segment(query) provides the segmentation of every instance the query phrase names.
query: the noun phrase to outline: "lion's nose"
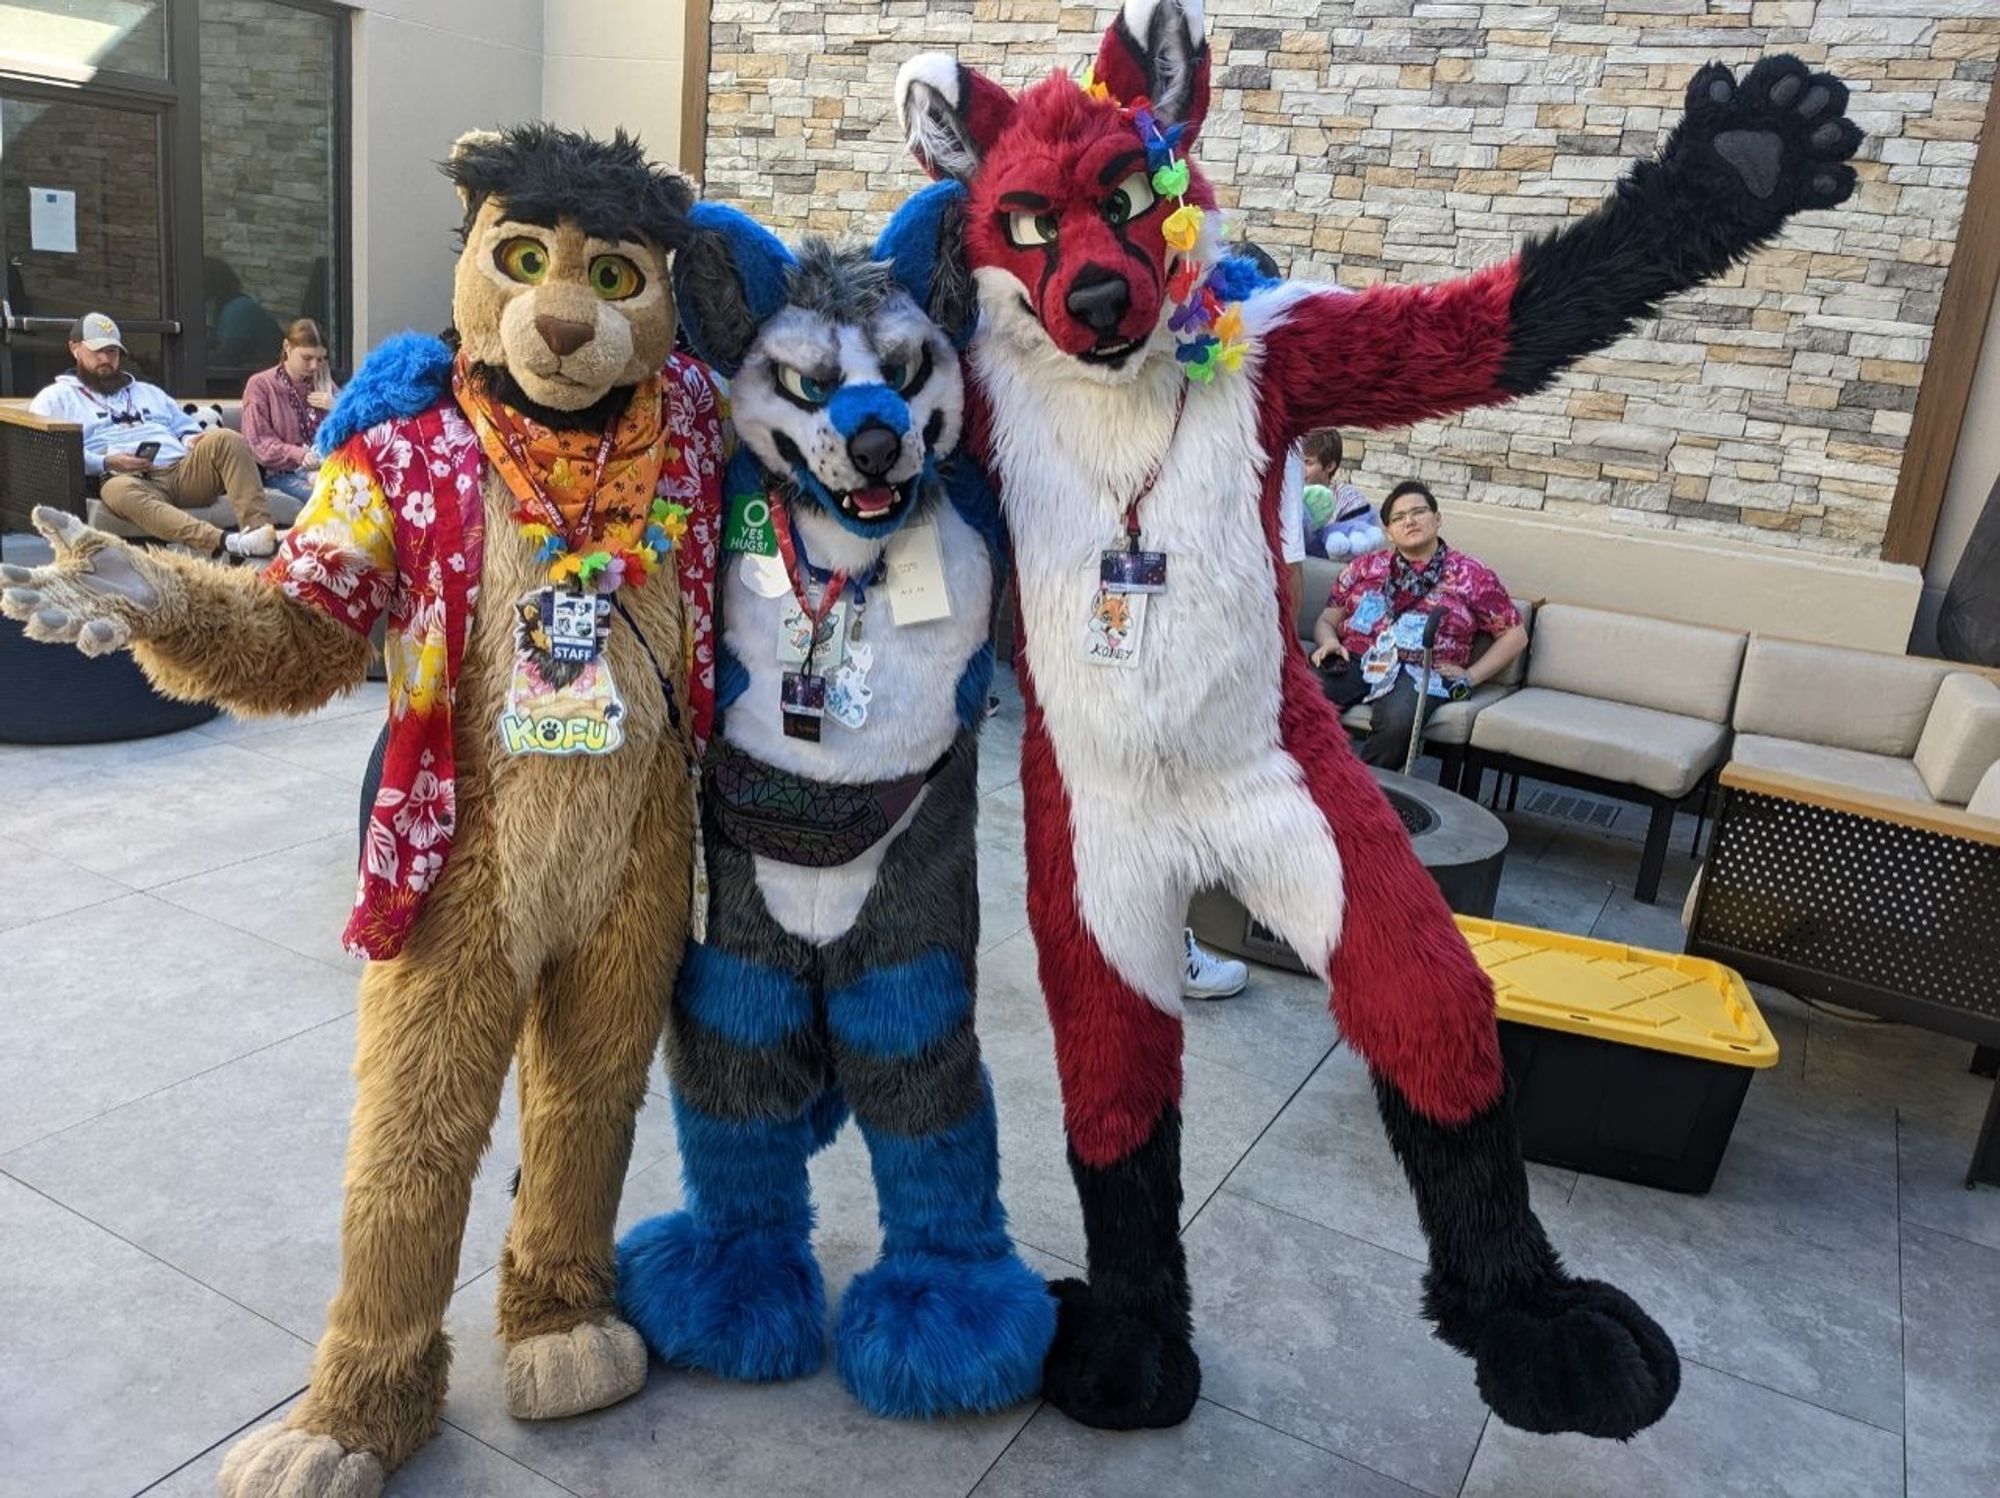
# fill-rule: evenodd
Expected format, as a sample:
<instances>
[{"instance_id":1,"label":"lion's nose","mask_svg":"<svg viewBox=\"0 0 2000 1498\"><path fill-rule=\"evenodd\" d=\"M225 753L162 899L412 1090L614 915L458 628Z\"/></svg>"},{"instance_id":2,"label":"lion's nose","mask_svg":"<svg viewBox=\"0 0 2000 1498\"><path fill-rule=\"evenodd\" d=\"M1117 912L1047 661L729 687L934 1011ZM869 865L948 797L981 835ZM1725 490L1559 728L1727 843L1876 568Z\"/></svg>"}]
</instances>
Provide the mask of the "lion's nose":
<instances>
[{"instance_id":1,"label":"lion's nose","mask_svg":"<svg viewBox=\"0 0 2000 1498\"><path fill-rule=\"evenodd\" d=\"M534 319L535 327L551 351L559 357L567 357L592 340L596 329L593 324L542 314Z\"/></svg>"}]
</instances>

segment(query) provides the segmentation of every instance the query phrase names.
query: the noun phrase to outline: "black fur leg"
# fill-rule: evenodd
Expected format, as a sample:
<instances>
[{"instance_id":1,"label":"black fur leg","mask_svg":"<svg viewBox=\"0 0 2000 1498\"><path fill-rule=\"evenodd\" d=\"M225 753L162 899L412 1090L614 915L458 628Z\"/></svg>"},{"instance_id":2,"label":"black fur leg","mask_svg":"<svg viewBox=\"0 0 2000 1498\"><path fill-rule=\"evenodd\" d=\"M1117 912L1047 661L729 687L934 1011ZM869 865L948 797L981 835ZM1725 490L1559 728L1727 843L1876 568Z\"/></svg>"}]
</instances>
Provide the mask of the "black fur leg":
<instances>
[{"instance_id":1,"label":"black fur leg","mask_svg":"<svg viewBox=\"0 0 2000 1498\"><path fill-rule=\"evenodd\" d=\"M1623 1440L1650 1426L1667 1411L1679 1391L1679 1360L1670 1338L1631 1298L1611 1285L1569 1276L1529 1207L1527 1182L1507 1096L1462 1126L1446 1127L1423 1118L1379 1074L1375 1079L1378 1104L1391 1143L1410 1181L1430 1248L1424 1307L1442 1340L1474 1359L1482 1399L1505 1422L1535 1433L1573 1432Z\"/></svg>"},{"instance_id":2,"label":"black fur leg","mask_svg":"<svg viewBox=\"0 0 2000 1498\"><path fill-rule=\"evenodd\" d=\"M1542 387L1570 362L1616 340L1669 296L1713 278L1777 235L1788 218L1802 210L1833 207L1852 195L1857 177L1849 162L1863 134L1846 115L1848 89L1832 74L1812 72L1794 56L1761 59L1741 80L1719 63L1698 71L1687 92L1686 112L1658 159L1635 164L1601 209L1523 248L1512 306L1509 348L1499 378L1505 388L1522 394Z\"/></svg>"},{"instance_id":3,"label":"black fur leg","mask_svg":"<svg viewBox=\"0 0 2000 1498\"><path fill-rule=\"evenodd\" d=\"M1180 1194L1179 1110L1168 1109L1144 1143L1126 1159L1104 1168L1086 1165L1071 1150L1070 1161L1083 1208L1091 1279L1059 1281L1050 1287L1058 1302L1058 1330L1044 1369L1043 1395L1078 1423L1102 1429L1162 1428L1185 1421L1200 1390L1200 1368L1191 1341L1191 1309L1184 1255L1178 1232Z\"/></svg>"}]
</instances>

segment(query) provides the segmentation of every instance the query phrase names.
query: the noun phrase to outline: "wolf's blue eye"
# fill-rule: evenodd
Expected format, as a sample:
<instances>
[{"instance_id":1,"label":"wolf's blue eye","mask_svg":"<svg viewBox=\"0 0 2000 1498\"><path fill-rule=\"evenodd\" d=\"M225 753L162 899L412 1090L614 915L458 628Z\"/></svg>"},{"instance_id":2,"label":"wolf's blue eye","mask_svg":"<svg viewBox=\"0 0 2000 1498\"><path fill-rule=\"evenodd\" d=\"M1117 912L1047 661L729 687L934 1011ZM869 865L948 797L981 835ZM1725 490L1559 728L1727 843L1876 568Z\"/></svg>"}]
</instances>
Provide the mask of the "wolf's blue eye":
<instances>
[{"instance_id":1,"label":"wolf's blue eye","mask_svg":"<svg viewBox=\"0 0 2000 1498\"><path fill-rule=\"evenodd\" d=\"M798 399L811 405L824 405L830 398L833 391L831 387L787 365L777 364L775 368L777 380L784 389Z\"/></svg>"}]
</instances>

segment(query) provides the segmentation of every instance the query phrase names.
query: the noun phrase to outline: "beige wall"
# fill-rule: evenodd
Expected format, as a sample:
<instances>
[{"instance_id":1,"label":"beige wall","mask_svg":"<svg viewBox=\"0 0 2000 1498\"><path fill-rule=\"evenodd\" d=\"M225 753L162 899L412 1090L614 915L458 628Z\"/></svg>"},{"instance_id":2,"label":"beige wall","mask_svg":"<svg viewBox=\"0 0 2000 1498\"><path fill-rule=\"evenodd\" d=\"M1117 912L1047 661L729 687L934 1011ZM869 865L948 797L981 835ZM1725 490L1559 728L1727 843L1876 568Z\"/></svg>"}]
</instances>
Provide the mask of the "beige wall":
<instances>
[{"instance_id":1,"label":"beige wall","mask_svg":"<svg viewBox=\"0 0 2000 1498\"><path fill-rule=\"evenodd\" d=\"M1864 557L1878 553L1958 224L2000 37L1997 0L1678 0L1539 6L1492 0L1413 6L1406 0L1207 0L1216 99L1196 152L1240 226L1302 279L1427 281L1499 258L1522 238L1589 209L1632 156L1653 152L1680 112L1686 82L1703 63L1791 51L1851 81L1853 116L1867 131L1856 198L1837 212L1804 214L1779 243L1713 287L1672 301L1662 317L1516 407L1385 435L1357 451L1364 488L1419 473L1459 500ZM709 189L783 230L867 228L921 183L893 120L892 79L903 58L939 47L1015 86L1090 57L1113 0L714 0L709 104Z\"/></svg>"},{"instance_id":2,"label":"beige wall","mask_svg":"<svg viewBox=\"0 0 2000 1498\"><path fill-rule=\"evenodd\" d=\"M459 208L454 191L435 166L463 131L538 117L542 107L543 0L361 0L353 31L354 278L358 356L390 334L408 328L435 332L447 325Z\"/></svg>"},{"instance_id":3,"label":"beige wall","mask_svg":"<svg viewBox=\"0 0 2000 1498\"><path fill-rule=\"evenodd\" d=\"M639 138L654 160L677 161L679 152L686 0L546 0L544 32L543 115L559 124L607 135L620 125Z\"/></svg>"},{"instance_id":4,"label":"beige wall","mask_svg":"<svg viewBox=\"0 0 2000 1498\"><path fill-rule=\"evenodd\" d=\"M1444 531L1450 542L1492 566L1515 594L1899 654L1909 641L1923 583L1919 569L1872 560L1827 556L1590 519L1546 517L1491 506L1447 504Z\"/></svg>"},{"instance_id":5,"label":"beige wall","mask_svg":"<svg viewBox=\"0 0 2000 1498\"><path fill-rule=\"evenodd\" d=\"M606 135L620 125L640 137L656 160L674 160L678 152L686 0L359 0L354 26L354 241L357 354L404 327L434 332L447 324L459 212L455 194L435 166L461 132L540 118Z\"/></svg>"}]
</instances>

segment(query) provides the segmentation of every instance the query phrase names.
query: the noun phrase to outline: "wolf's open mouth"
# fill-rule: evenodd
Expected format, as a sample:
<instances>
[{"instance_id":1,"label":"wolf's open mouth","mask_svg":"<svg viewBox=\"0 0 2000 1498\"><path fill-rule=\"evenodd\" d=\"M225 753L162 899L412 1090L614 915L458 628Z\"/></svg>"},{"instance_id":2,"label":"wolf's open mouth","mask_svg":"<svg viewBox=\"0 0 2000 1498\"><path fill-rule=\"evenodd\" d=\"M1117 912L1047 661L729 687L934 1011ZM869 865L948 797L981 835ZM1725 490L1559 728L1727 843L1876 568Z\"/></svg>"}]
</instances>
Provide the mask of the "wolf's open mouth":
<instances>
[{"instance_id":1,"label":"wolf's open mouth","mask_svg":"<svg viewBox=\"0 0 2000 1498\"><path fill-rule=\"evenodd\" d=\"M895 508L900 497L896 490L884 485L849 492L840 497L841 506L844 512L859 519L871 521L883 518Z\"/></svg>"}]
</instances>

